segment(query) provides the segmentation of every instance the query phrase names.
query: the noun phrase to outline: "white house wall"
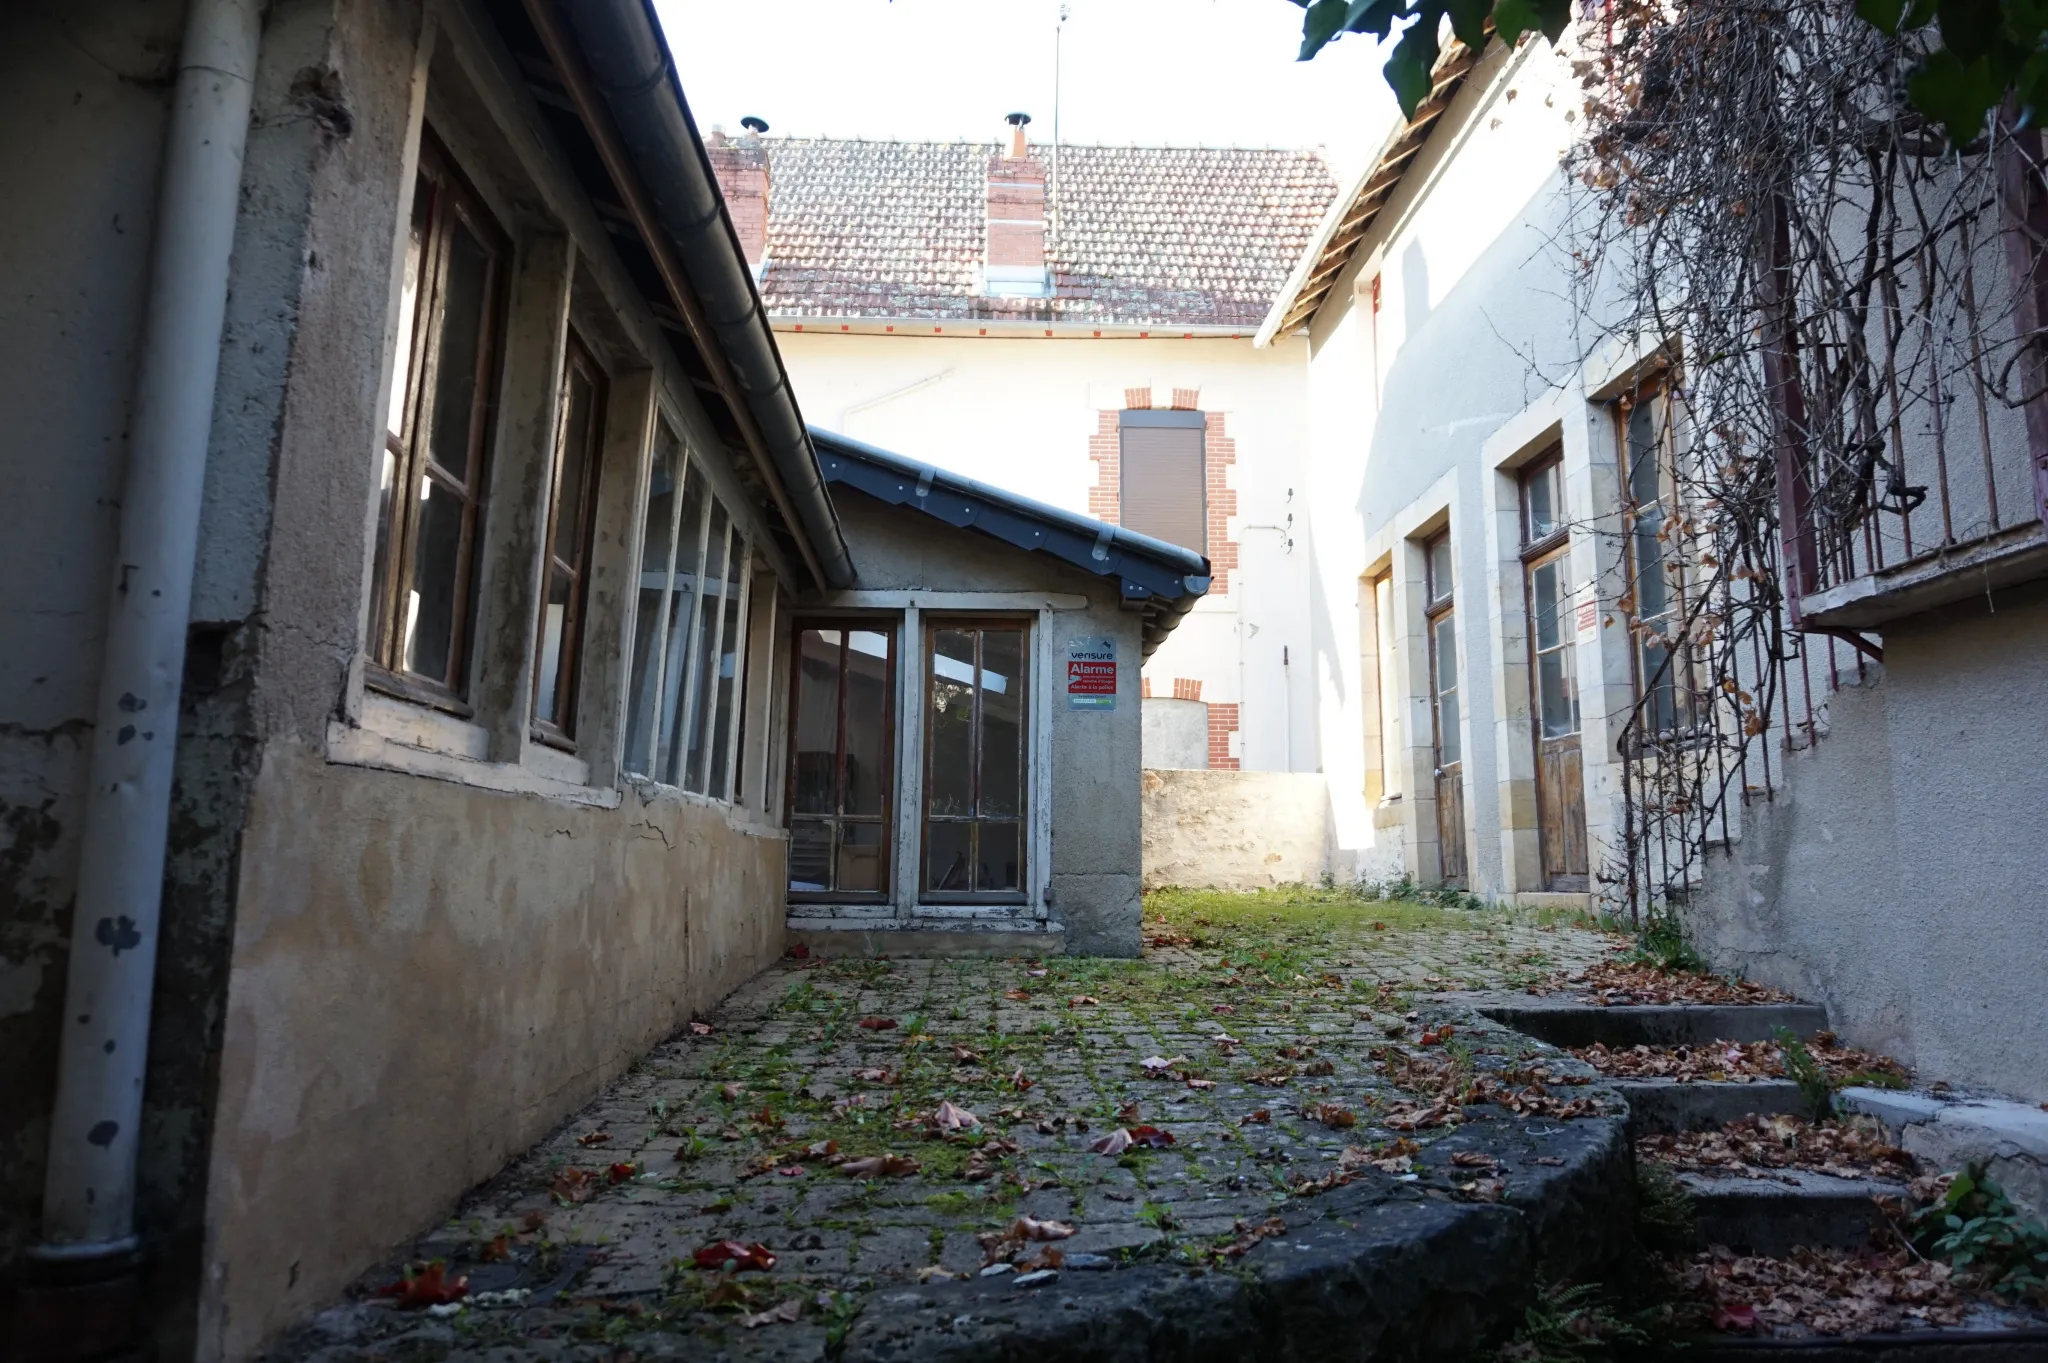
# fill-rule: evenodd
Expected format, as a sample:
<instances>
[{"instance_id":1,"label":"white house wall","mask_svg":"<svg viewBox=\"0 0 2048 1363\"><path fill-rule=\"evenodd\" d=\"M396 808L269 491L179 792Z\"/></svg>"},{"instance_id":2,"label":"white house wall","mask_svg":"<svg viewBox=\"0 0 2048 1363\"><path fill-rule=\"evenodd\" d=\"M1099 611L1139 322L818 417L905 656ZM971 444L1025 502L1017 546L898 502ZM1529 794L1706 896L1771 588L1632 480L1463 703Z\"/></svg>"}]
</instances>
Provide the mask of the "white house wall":
<instances>
[{"instance_id":1,"label":"white house wall","mask_svg":"<svg viewBox=\"0 0 2048 1363\"><path fill-rule=\"evenodd\" d=\"M1157 406L1168 406L1175 388L1198 390L1201 410L1222 414L1237 457L1226 477L1238 500L1226 537L1239 545L1239 565L1166 640L1145 669L1155 694L1170 697L1175 677L1200 681L1207 704L1240 705L1237 758L1245 770L1316 770L1315 691L1305 662L1312 630L1308 595L1303 452L1308 441L1306 343L1298 339L1255 350L1249 338L1141 339L954 337L896 335L820 332L835 323L778 324L778 343L808 422L1084 515L1098 472L1089 450L1102 412L1124 408L1130 388L1149 388Z\"/></svg>"}]
</instances>

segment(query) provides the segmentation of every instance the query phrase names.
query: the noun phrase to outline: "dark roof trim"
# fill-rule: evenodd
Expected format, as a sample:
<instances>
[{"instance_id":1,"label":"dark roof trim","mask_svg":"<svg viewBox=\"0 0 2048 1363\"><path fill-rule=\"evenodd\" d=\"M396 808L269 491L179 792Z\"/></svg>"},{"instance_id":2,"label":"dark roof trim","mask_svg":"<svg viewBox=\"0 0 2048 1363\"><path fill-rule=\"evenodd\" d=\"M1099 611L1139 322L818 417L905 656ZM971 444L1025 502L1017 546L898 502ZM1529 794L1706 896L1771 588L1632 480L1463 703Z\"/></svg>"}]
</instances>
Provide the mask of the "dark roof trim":
<instances>
[{"instance_id":1,"label":"dark roof trim","mask_svg":"<svg viewBox=\"0 0 2048 1363\"><path fill-rule=\"evenodd\" d=\"M1188 549L1008 492L813 426L810 432L828 483L851 487L887 503L917 510L956 527L973 529L1030 552L1044 552L1093 574L1118 581L1124 607L1144 612L1144 654L1148 656L1210 587L1209 560Z\"/></svg>"},{"instance_id":2,"label":"dark roof trim","mask_svg":"<svg viewBox=\"0 0 2048 1363\"><path fill-rule=\"evenodd\" d=\"M527 11L545 38L558 11L575 33L575 43L649 199L662 232L674 243L694 298L679 301L699 304L747 419L772 464L770 490L786 495L797 523L789 528L812 552L822 586L850 586L855 574L839 523L756 288L677 77L672 58L647 0L582 0L557 7L556 0L525 0Z\"/></svg>"}]
</instances>

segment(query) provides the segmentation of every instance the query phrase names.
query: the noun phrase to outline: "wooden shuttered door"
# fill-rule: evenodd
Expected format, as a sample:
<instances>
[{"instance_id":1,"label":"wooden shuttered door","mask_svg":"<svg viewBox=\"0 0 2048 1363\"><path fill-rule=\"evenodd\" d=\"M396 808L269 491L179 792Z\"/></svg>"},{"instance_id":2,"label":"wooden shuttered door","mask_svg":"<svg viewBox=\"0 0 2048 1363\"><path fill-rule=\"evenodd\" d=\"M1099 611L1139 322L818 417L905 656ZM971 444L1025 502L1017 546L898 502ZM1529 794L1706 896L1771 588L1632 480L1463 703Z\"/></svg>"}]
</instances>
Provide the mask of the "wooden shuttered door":
<instances>
[{"instance_id":1,"label":"wooden shuttered door","mask_svg":"<svg viewBox=\"0 0 2048 1363\"><path fill-rule=\"evenodd\" d=\"M1120 522L1126 528L1206 555L1206 482L1203 414L1190 411L1127 410L1120 414Z\"/></svg>"}]
</instances>

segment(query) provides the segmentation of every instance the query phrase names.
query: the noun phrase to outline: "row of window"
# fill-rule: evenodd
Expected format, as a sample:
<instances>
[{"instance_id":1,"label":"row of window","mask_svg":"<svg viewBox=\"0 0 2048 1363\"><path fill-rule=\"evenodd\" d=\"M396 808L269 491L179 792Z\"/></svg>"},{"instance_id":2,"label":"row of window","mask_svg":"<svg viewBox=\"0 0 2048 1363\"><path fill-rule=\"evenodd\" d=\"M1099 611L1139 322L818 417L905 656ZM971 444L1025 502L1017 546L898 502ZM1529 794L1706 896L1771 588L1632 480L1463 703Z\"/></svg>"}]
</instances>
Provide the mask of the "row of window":
<instances>
[{"instance_id":1,"label":"row of window","mask_svg":"<svg viewBox=\"0 0 2048 1363\"><path fill-rule=\"evenodd\" d=\"M919 895L926 901L1023 902L1028 841L1030 628L1023 620L935 620L927 622L919 662L925 724L917 867ZM885 901L892 887L899 622L871 617L856 621L800 621L797 626L789 795L791 896L800 900Z\"/></svg>"},{"instance_id":2,"label":"row of window","mask_svg":"<svg viewBox=\"0 0 2048 1363\"><path fill-rule=\"evenodd\" d=\"M399 350L390 392L379 491L369 640L370 682L381 690L467 715L492 426L503 359L509 241L430 133L423 137L399 298ZM650 457L648 506L639 549L638 611L627 671L626 772L723 800L736 798L754 548L667 421L660 419ZM534 740L573 751L586 658L585 621L609 386L604 369L572 328L561 360L546 515L541 527L542 583L533 626L533 675L528 721Z\"/></svg>"}]
</instances>

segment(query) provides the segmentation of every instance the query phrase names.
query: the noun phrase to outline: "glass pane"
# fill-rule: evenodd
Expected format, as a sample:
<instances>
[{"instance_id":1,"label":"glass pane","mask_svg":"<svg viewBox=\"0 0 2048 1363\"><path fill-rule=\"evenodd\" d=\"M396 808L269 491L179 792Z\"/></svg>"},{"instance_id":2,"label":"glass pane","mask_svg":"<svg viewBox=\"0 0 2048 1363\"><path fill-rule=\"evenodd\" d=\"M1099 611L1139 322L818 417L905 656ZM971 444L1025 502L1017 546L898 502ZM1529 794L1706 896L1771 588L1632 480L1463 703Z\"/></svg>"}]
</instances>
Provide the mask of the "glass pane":
<instances>
[{"instance_id":1,"label":"glass pane","mask_svg":"<svg viewBox=\"0 0 2048 1363\"><path fill-rule=\"evenodd\" d=\"M580 567L580 555L587 509L588 483L593 471L591 456L597 418L595 388L587 372L572 363L567 386L562 449L551 550L555 557L573 567Z\"/></svg>"},{"instance_id":2,"label":"glass pane","mask_svg":"<svg viewBox=\"0 0 2048 1363\"><path fill-rule=\"evenodd\" d=\"M449 686L458 598L458 573L466 508L457 493L423 475L419 481L412 579L406 596L400 667Z\"/></svg>"},{"instance_id":3,"label":"glass pane","mask_svg":"<svg viewBox=\"0 0 2048 1363\"><path fill-rule=\"evenodd\" d=\"M733 743L735 715L740 704L743 680L739 667L746 629L742 595L749 566L748 551L737 529L732 536L730 566L725 580L715 694L708 792L722 799L730 796L729 768Z\"/></svg>"},{"instance_id":4,"label":"glass pane","mask_svg":"<svg viewBox=\"0 0 2048 1363\"><path fill-rule=\"evenodd\" d=\"M567 728L566 718L560 713L562 682L561 667L567 642L566 630L573 580L558 569L551 569L541 619L541 632L534 709L535 719Z\"/></svg>"},{"instance_id":5,"label":"glass pane","mask_svg":"<svg viewBox=\"0 0 2048 1363\"><path fill-rule=\"evenodd\" d=\"M806 819L792 820L789 860L789 889L793 891L820 891L832 888L829 879L832 862L832 824L826 821Z\"/></svg>"},{"instance_id":6,"label":"glass pane","mask_svg":"<svg viewBox=\"0 0 2048 1363\"><path fill-rule=\"evenodd\" d=\"M974 744L973 697L975 632L942 629L933 635L930 737L928 757L927 808L930 815L972 815Z\"/></svg>"},{"instance_id":7,"label":"glass pane","mask_svg":"<svg viewBox=\"0 0 2048 1363\"><path fill-rule=\"evenodd\" d=\"M1570 649L1561 649L1554 652L1539 654L1537 661L1539 709L1539 718L1542 736L1546 738L1562 737L1576 732L1578 728L1575 688Z\"/></svg>"},{"instance_id":8,"label":"glass pane","mask_svg":"<svg viewBox=\"0 0 2048 1363\"><path fill-rule=\"evenodd\" d=\"M393 371L387 409L387 432L396 438L404 436L409 384L418 340L414 333L424 245L436 188L431 180L421 176L416 183L401 289Z\"/></svg>"},{"instance_id":9,"label":"glass pane","mask_svg":"<svg viewBox=\"0 0 2048 1363\"><path fill-rule=\"evenodd\" d=\"M389 561L398 474L398 459L388 447L383 453L381 462L373 569L373 589L369 638L372 655L384 662L386 615L388 608L388 588L392 566Z\"/></svg>"},{"instance_id":10,"label":"glass pane","mask_svg":"<svg viewBox=\"0 0 2048 1363\"><path fill-rule=\"evenodd\" d=\"M832 814L837 812L836 785L841 631L806 629L799 632L797 648L798 684L793 730L794 761L792 807L795 814Z\"/></svg>"},{"instance_id":11,"label":"glass pane","mask_svg":"<svg viewBox=\"0 0 2048 1363\"><path fill-rule=\"evenodd\" d=\"M982 817L1021 817L1024 808L1025 776L1023 741L1025 727L1024 634L1022 630L989 630L982 633L980 792L978 812Z\"/></svg>"},{"instance_id":12,"label":"glass pane","mask_svg":"<svg viewBox=\"0 0 2048 1363\"><path fill-rule=\"evenodd\" d=\"M1524 481L1527 541L1533 543L1546 537L1558 529L1562 519L1561 462L1555 461L1528 475Z\"/></svg>"},{"instance_id":13,"label":"glass pane","mask_svg":"<svg viewBox=\"0 0 2048 1363\"><path fill-rule=\"evenodd\" d=\"M625 761L627 772L645 776L658 769L652 764L654 727L659 710L661 654L665 636L664 604L670 575L677 503L677 478L682 460L678 440L665 424L659 425L651 460L647 508L643 525L634 638L627 677L629 707Z\"/></svg>"},{"instance_id":14,"label":"glass pane","mask_svg":"<svg viewBox=\"0 0 2048 1363\"><path fill-rule=\"evenodd\" d=\"M1430 543L1427 550L1428 564L1428 594L1431 601L1437 601L1452 593L1454 584L1454 570L1450 540L1447 534Z\"/></svg>"},{"instance_id":15,"label":"glass pane","mask_svg":"<svg viewBox=\"0 0 2048 1363\"><path fill-rule=\"evenodd\" d=\"M1457 697L1457 654L1454 615L1447 613L1433 622L1433 645L1438 693L1438 712L1437 721L1439 765L1459 761L1459 717Z\"/></svg>"},{"instance_id":16,"label":"glass pane","mask_svg":"<svg viewBox=\"0 0 2048 1363\"><path fill-rule=\"evenodd\" d=\"M472 430L476 417L478 367L483 350L490 275L490 258L480 241L458 220L451 225L446 272L441 301L440 352L436 363L430 454L434 461L465 486L469 479Z\"/></svg>"},{"instance_id":17,"label":"glass pane","mask_svg":"<svg viewBox=\"0 0 2048 1363\"><path fill-rule=\"evenodd\" d=\"M1652 396L1637 403L1630 412L1627 423L1627 438L1629 465L1629 488L1632 500L1637 506L1647 506L1661 499L1659 414L1662 405L1659 398Z\"/></svg>"},{"instance_id":18,"label":"glass pane","mask_svg":"<svg viewBox=\"0 0 2048 1363\"><path fill-rule=\"evenodd\" d=\"M926 827L927 857L927 889L934 891L966 893L971 890L971 848L973 823L928 821Z\"/></svg>"},{"instance_id":19,"label":"glass pane","mask_svg":"<svg viewBox=\"0 0 2048 1363\"><path fill-rule=\"evenodd\" d=\"M838 880L835 889L857 893L879 893L887 888L886 867L887 863L882 824L871 822L851 822L841 824L837 862Z\"/></svg>"},{"instance_id":20,"label":"glass pane","mask_svg":"<svg viewBox=\"0 0 2048 1363\"><path fill-rule=\"evenodd\" d=\"M1638 514L1633 532L1636 577L1637 615L1644 620L1654 620L1663 616L1672 609L1671 581L1665 567L1664 543L1659 539L1665 522L1661 509L1652 509Z\"/></svg>"},{"instance_id":21,"label":"glass pane","mask_svg":"<svg viewBox=\"0 0 2048 1363\"><path fill-rule=\"evenodd\" d=\"M1006 823L980 823L975 890L982 892L1016 892L1020 886L1020 824Z\"/></svg>"},{"instance_id":22,"label":"glass pane","mask_svg":"<svg viewBox=\"0 0 2048 1363\"><path fill-rule=\"evenodd\" d=\"M1457 689L1453 687L1440 692L1438 703L1438 730L1440 737L1438 765L1447 765L1461 761L1460 713Z\"/></svg>"},{"instance_id":23,"label":"glass pane","mask_svg":"<svg viewBox=\"0 0 2048 1363\"><path fill-rule=\"evenodd\" d=\"M1531 591L1534 633L1538 650L1556 648L1560 643L1560 619L1561 597L1564 593L1562 560L1555 559L1534 568L1531 579Z\"/></svg>"},{"instance_id":24,"label":"glass pane","mask_svg":"<svg viewBox=\"0 0 2048 1363\"><path fill-rule=\"evenodd\" d=\"M700 584L701 602L691 670L692 698L688 700L688 740L683 746L687 762L685 788L701 793L706 789L708 740L715 690L720 608L730 534L725 509L714 500L712 504L707 556Z\"/></svg>"},{"instance_id":25,"label":"glass pane","mask_svg":"<svg viewBox=\"0 0 2048 1363\"><path fill-rule=\"evenodd\" d=\"M681 785L680 755L684 748L682 728L686 720L682 708L693 655L690 632L698 617L698 580L707 496L702 476L693 464L686 464L683 498L676 530L675 578L667 625L667 638L662 683L662 704L659 747L655 769L657 779L673 785Z\"/></svg>"},{"instance_id":26,"label":"glass pane","mask_svg":"<svg viewBox=\"0 0 2048 1363\"><path fill-rule=\"evenodd\" d=\"M889 745L889 720L892 710L889 677L890 635L875 631L857 630L850 632L846 705L846 764L843 812L852 815L877 816L884 815L893 765Z\"/></svg>"},{"instance_id":27,"label":"glass pane","mask_svg":"<svg viewBox=\"0 0 2048 1363\"><path fill-rule=\"evenodd\" d=\"M1667 667L1668 651L1662 638L1653 635L1645 638L1641 644L1639 665L1646 694L1645 721L1652 731L1666 731L1677 727L1678 720L1676 664Z\"/></svg>"}]
</instances>

